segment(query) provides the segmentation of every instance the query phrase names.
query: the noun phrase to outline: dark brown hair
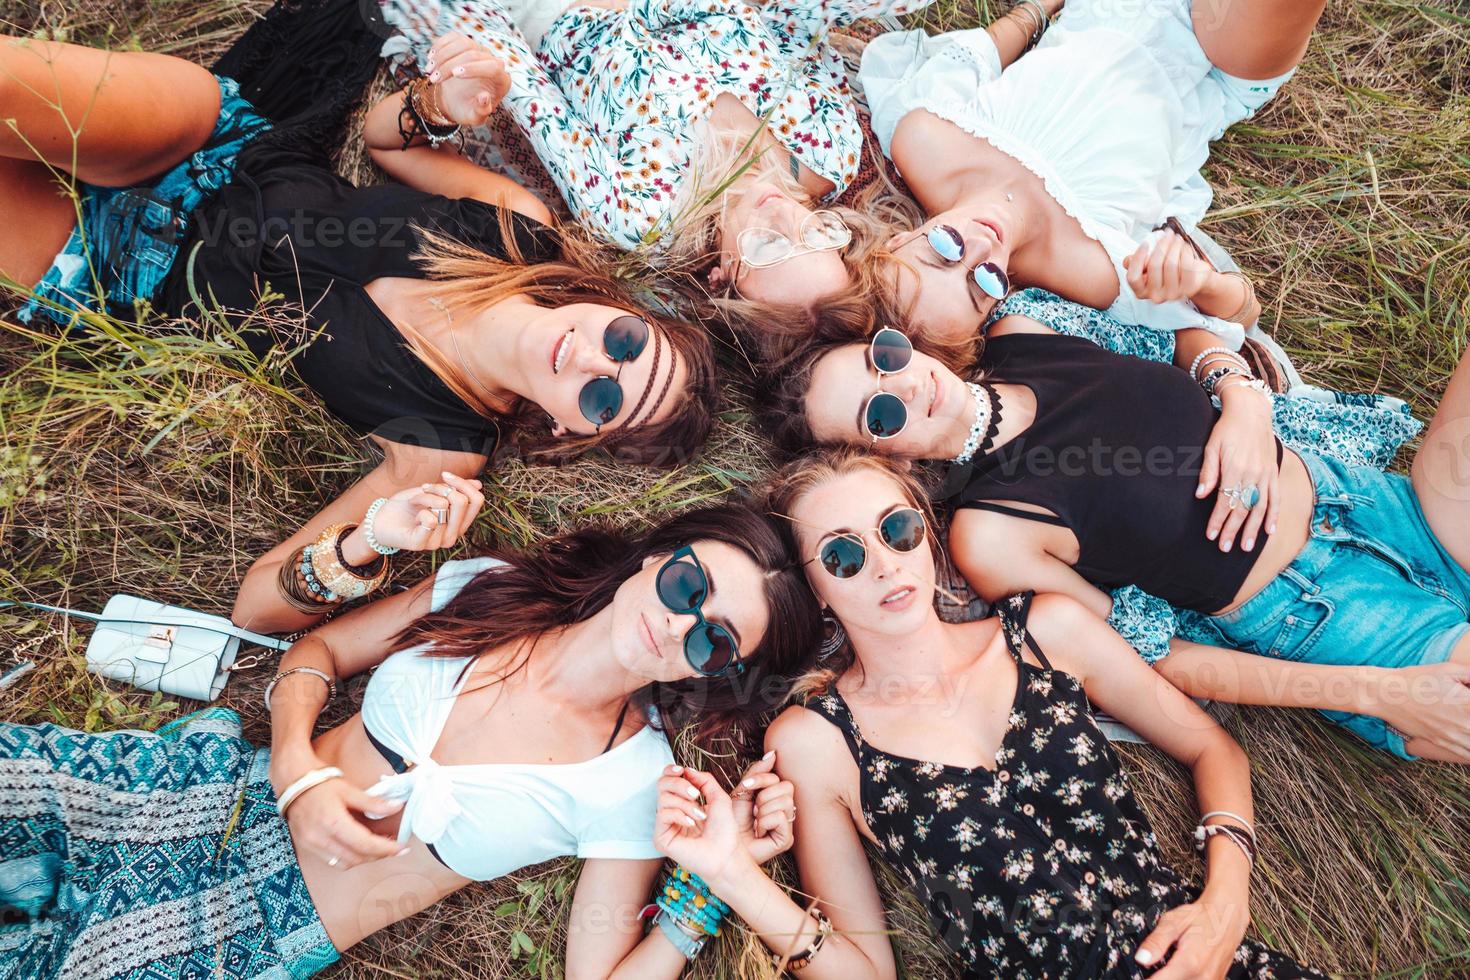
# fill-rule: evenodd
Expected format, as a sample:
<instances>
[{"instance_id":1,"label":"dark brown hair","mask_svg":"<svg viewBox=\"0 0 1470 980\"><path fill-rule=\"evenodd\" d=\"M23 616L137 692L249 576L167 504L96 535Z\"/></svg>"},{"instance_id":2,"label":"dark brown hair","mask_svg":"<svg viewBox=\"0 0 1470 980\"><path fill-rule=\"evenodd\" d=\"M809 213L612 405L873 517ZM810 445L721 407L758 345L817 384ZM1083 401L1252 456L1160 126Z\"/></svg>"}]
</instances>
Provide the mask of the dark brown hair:
<instances>
[{"instance_id":1,"label":"dark brown hair","mask_svg":"<svg viewBox=\"0 0 1470 980\"><path fill-rule=\"evenodd\" d=\"M500 210L501 235L508 251L508 262L428 228L415 229L423 244L414 256L429 276L419 288L454 311L482 309L511 296L521 295L548 309L581 303L611 306L638 314L665 337L664 361L670 360L669 345L688 369L686 395L665 419L640 426L630 417L629 424L603 434L555 439L545 427L545 412L537 405L522 401L503 414L483 410L485 416L509 425L512 444L539 462L564 462L594 448L604 448L621 461L646 465L677 465L688 461L708 439L718 408L717 374L711 342L704 329L683 319L656 315L639 302L632 285L607 272L617 264L617 257L575 225L556 229L562 254L558 261L527 263L518 247L514 211ZM442 356L410 327L403 331L415 353L467 404L478 407L482 403L461 368ZM642 417L650 417L659 394L656 388Z\"/></svg>"},{"instance_id":2,"label":"dark brown hair","mask_svg":"<svg viewBox=\"0 0 1470 980\"><path fill-rule=\"evenodd\" d=\"M630 705L641 713L655 706L662 729L693 727L696 742L707 749L719 738L729 739L740 751L759 755L763 718L786 699L791 677L805 670L821 639L820 614L801 569L793 563L780 531L766 516L748 503L732 503L689 511L641 534L608 527L593 527L565 534L521 554L497 553L508 564L476 575L442 610L428 614L406 627L395 642L394 650L430 643L429 655L478 658L500 649L505 666L491 683L507 678L524 667L543 633L586 620L607 606L622 583L639 571L646 557L668 554L685 545L703 540L725 543L745 553L763 571L770 624L758 646L741 652L745 667L741 674L716 678L694 678L670 684L653 682L630 697Z\"/></svg>"}]
</instances>

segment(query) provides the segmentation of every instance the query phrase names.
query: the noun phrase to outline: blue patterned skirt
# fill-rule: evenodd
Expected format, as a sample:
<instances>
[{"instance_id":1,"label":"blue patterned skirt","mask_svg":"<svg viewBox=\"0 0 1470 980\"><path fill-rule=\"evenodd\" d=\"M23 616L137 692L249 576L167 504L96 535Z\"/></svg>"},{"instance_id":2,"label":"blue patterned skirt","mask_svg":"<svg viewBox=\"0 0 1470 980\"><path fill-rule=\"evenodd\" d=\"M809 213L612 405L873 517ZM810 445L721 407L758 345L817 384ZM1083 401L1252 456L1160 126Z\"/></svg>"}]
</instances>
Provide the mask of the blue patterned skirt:
<instances>
[{"instance_id":1,"label":"blue patterned skirt","mask_svg":"<svg viewBox=\"0 0 1470 980\"><path fill-rule=\"evenodd\" d=\"M33 726L0 723L0 911L0 979L166 980L284 980L311 976L338 959L305 886L285 821L279 815L268 775L269 751L244 740L236 713L213 706L179 719L154 733L130 730L91 735L47 723Z\"/></svg>"}]
</instances>

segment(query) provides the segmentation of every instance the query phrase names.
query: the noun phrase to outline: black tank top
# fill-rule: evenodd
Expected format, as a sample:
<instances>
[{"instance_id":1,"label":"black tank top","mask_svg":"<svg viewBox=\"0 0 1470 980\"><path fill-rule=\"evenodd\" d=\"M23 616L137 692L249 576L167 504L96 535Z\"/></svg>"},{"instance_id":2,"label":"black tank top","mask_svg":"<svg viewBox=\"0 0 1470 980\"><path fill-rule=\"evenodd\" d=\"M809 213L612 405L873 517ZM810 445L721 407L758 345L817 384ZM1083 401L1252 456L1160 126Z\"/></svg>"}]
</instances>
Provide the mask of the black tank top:
<instances>
[{"instance_id":1,"label":"black tank top","mask_svg":"<svg viewBox=\"0 0 1470 980\"><path fill-rule=\"evenodd\" d=\"M965 466L952 467L945 484L948 501L956 507L990 510L1068 527L1079 541L1078 573L1105 589L1132 584L1175 605L1210 613L1229 605L1242 586L1263 546L1264 528L1254 550L1223 553L1204 534L1216 497L1195 498L1204 448L1219 414L1201 388L1176 366L1115 354L1083 339L1053 334L1009 334L989 339L980 363L992 382L1026 385L1036 396L1036 419L1020 436ZM1056 518L1002 506L1005 501L1046 507ZM1278 467L1283 449L1277 441Z\"/></svg>"},{"instance_id":2,"label":"black tank top","mask_svg":"<svg viewBox=\"0 0 1470 980\"><path fill-rule=\"evenodd\" d=\"M373 433L389 441L435 449L491 455L497 436L494 424L465 403L411 350L406 339L370 298L363 287L379 277L424 278L411 256L420 243L415 224L446 233L498 259L512 255L501 233L499 209L472 199L451 199L394 183L359 188L336 174L326 159L312 148L262 138L244 148L232 180L197 214L179 255L154 304L174 316L191 312L190 257L198 245L192 271L193 287L207 302L211 294L224 310L252 311L268 286L284 313L269 324L236 311L226 319L249 327L242 337L259 357L275 349L290 352L293 369L335 415L362 433ZM526 262L550 261L560 254L554 231L517 214L511 227Z\"/></svg>"}]
</instances>

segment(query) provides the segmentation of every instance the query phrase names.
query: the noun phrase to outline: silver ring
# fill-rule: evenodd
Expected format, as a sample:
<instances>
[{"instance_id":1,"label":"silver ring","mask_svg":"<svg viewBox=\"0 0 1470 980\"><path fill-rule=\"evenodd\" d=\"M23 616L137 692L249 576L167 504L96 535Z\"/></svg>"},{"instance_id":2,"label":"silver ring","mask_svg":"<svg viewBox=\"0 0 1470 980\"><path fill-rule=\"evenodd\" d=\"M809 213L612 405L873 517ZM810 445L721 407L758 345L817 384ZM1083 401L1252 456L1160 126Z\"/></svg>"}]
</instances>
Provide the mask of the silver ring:
<instances>
[{"instance_id":1,"label":"silver ring","mask_svg":"<svg viewBox=\"0 0 1470 980\"><path fill-rule=\"evenodd\" d=\"M1260 489L1254 483L1243 487L1228 487L1222 489L1222 493L1231 501L1230 509L1234 510L1237 504L1248 510L1252 509L1259 504L1261 497Z\"/></svg>"},{"instance_id":2,"label":"silver ring","mask_svg":"<svg viewBox=\"0 0 1470 980\"><path fill-rule=\"evenodd\" d=\"M446 487L439 485L431 485L427 492L440 496L447 500L451 499L452 490Z\"/></svg>"},{"instance_id":3,"label":"silver ring","mask_svg":"<svg viewBox=\"0 0 1470 980\"><path fill-rule=\"evenodd\" d=\"M435 508L433 512L436 518L437 525L446 525L448 522L448 510Z\"/></svg>"}]
</instances>

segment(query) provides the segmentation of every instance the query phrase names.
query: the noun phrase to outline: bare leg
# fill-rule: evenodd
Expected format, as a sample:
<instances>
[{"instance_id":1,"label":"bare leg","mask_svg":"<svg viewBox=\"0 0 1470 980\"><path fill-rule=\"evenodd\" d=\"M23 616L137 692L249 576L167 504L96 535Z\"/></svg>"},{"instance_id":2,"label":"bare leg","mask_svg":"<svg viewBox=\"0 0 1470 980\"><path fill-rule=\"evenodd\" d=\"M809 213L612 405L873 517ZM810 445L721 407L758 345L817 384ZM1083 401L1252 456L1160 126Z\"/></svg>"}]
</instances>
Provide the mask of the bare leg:
<instances>
[{"instance_id":1,"label":"bare leg","mask_svg":"<svg viewBox=\"0 0 1470 980\"><path fill-rule=\"evenodd\" d=\"M1192 15L1195 34L1209 60L1223 72L1243 79L1262 80L1282 75L1299 64L1305 53L1311 34L1323 11L1327 0L1193 0Z\"/></svg>"},{"instance_id":2,"label":"bare leg","mask_svg":"<svg viewBox=\"0 0 1470 980\"><path fill-rule=\"evenodd\" d=\"M0 157L0 213L6 217L0 224L0 273L29 288L39 281L67 240L76 221L74 199L65 192L61 182L66 176L55 172L45 164L32 160L17 160Z\"/></svg>"},{"instance_id":3,"label":"bare leg","mask_svg":"<svg viewBox=\"0 0 1470 980\"><path fill-rule=\"evenodd\" d=\"M29 161L42 160L71 173L83 181L102 186L128 186L166 171L204 144L213 129L219 112L219 87L206 69L172 56L138 52L109 52L80 46L0 35L0 104L10 121L0 121L0 157Z\"/></svg>"},{"instance_id":4,"label":"bare leg","mask_svg":"<svg viewBox=\"0 0 1470 980\"><path fill-rule=\"evenodd\" d=\"M1412 480L1419 502L1436 537L1462 567L1470 570L1470 356L1463 355L1449 383L1412 466Z\"/></svg>"}]
</instances>

